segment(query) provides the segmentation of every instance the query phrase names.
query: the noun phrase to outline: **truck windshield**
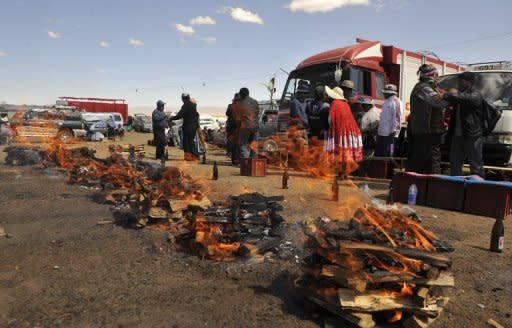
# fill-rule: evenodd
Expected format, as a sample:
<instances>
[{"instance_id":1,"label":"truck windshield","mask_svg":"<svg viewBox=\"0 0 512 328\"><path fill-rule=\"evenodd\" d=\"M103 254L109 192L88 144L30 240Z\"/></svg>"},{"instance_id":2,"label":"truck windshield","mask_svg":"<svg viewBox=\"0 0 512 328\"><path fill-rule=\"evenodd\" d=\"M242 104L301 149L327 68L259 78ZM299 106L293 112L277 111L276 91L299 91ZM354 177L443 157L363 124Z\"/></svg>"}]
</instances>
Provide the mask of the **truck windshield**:
<instances>
[{"instance_id":1,"label":"truck windshield","mask_svg":"<svg viewBox=\"0 0 512 328\"><path fill-rule=\"evenodd\" d=\"M503 110L512 110L512 72L474 72L478 75L475 87L482 95L486 101ZM446 90L453 88L458 89L457 75L449 75L441 77L440 87Z\"/></svg>"},{"instance_id":2,"label":"truck windshield","mask_svg":"<svg viewBox=\"0 0 512 328\"><path fill-rule=\"evenodd\" d=\"M290 101L295 93L300 80L301 81L306 81L309 86L309 95L306 97L313 97L313 92L316 85L327 85L331 87L337 86L334 77L334 73L337 65L332 64L324 64L293 71L290 75L283 93L282 101ZM343 70L342 80L350 78L349 68Z\"/></svg>"}]
</instances>

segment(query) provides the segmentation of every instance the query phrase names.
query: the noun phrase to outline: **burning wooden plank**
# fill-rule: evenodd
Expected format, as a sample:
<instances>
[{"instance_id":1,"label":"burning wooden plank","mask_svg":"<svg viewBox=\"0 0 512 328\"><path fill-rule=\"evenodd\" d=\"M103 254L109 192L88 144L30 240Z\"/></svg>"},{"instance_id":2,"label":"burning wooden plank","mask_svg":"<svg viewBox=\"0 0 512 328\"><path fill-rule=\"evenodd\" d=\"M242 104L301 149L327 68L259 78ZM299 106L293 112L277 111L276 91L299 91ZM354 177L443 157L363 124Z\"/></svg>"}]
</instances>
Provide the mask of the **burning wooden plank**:
<instances>
[{"instance_id":1,"label":"burning wooden plank","mask_svg":"<svg viewBox=\"0 0 512 328\"><path fill-rule=\"evenodd\" d=\"M303 228L313 253L304 260L304 273L303 280L307 287L317 292L316 300L325 301L324 308L345 318L347 313L365 313L374 321L383 318L390 324L398 324L406 322L412 326L431 323L433 318L438 316L448 300L447 289L454 286L453 276L449 270L451 266L451 260L446 256L437 252L438 246L442 244L435 235L412 220L395 211L386 212L369 207L365 207L357 211L348 225L325 217L304 223ZM338 305L333 310L332 290L336 291Z\"/></svg>"}]
</instances>

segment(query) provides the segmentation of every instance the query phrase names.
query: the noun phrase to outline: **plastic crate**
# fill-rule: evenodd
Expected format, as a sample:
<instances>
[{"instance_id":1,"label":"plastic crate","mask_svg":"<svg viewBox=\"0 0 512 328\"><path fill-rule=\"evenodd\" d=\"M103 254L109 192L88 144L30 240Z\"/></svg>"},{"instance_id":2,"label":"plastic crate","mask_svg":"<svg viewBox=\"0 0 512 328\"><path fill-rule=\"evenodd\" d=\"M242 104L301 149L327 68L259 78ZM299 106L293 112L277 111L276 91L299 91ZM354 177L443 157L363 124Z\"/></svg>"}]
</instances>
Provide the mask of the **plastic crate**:
<instances>
[{"instance_id":1,"label":"plastic crate","mask_svg":"<svg viewBox=\"0 0 512 328\"><path fill-rule=\"evenodd\" d=\"M426 204L427 206L437 208L455 211L464 211L465 188L466 180L461 177L453 177L447 176L435 175L429 177L428 182Z\"/></svg>"},{"instance_id":2,"label":"plastic crate","mask_svg":"<svg viewBox=\"0 0 512 328\"><path fill-rule=\"evenodd\" d=\"M499 216L504 219L510 212L510 195L512 186L510 183L506 184L486 181L467 182L464 206L464 212L472 214L496 218Z\"/></svg>"},{"instance_id":3,"label":"plastic crate","mask_svg":"<svg viewBox=\"0 0 512 328\"><path fill-rule=\"evenodd\" d=\"M267 159L253 158L240 158L240 175L245 176L261 177L265 177L266 175L267 163Z\"/></svg>"},{"instance_id":4,"label":"plastic crate","mask_svg":"<svg viewBox=\"0 0 512 328\"><path fill-rule=\"evenodd\" d=\"M391 186L393 187L393 201L408 204L408 197L409 187L413 184L417 185L418 194L417 192L416 203L418 205L425 205L428 185L428 175L424 175L408 172L396 172L392 178Z\"/></svg>"}]
</instances>

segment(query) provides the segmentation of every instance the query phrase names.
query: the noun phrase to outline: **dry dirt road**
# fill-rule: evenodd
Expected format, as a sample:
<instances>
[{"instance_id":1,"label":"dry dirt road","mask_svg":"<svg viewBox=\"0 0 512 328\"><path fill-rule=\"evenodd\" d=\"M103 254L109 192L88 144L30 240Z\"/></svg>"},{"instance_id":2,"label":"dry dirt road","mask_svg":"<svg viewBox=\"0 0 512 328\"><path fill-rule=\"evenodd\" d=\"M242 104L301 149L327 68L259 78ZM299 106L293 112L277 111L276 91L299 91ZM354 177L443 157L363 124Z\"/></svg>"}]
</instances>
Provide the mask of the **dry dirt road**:
<instances>
[{"instance_id":1,"label":"dry dirt road","mask_svg":"<svg viewBox=\"0 0 512 328\"><path fill-rule=\"evenodd\" d=\"M113 219L114 213L109 206L93 202L93 191L67 184L65 176L35 167L11 167L0 164L0 198L2 202L0 225L12 238L0 237L0 327L323 327L326 321L332 324L333 316L305 300L293 285L300 269L294 257L262 262L232 262L216 263L178 252L167 242L165 233L154 226L139 231L113 225L96 225L97 220ZM493 219L418 207L417 212L423 219L423 224L434 231L440 238L451 243L457 249L450 254L457 283L450 302L441 317L431 327L487 327L486 321L492 318L507 328L512 326L512 234L505 221L506 238L504 254L497 254L487 251ZM363 203L362 193L349 182L341 188L339 204L327 200L329 184L300 173L292 173L289 190L280 190L281 172L271 169L267 178L241 177L237 168L230 166L224 154L217 150L210 152L207 165L190 165L183 163L181 151L171 149L169 165L179 166L192 176L203 179L209 198L223 200L229 195L249 191L256 191L269 195L285 195L284 216L288 222L293 223L325 214L342 218ZM150 136L146 134L129 133L120 143L144 144ZM217 181L210 181L212 160L219 161L221 178ZM385 195L387 184L368 184L376 197ZM98 149L98 154L106 154L108 142L87 145ZM334 321L334 326L347 327L346 322ZM285 240L297 240L299 236L292 233ZM155 151L149 147L148 158ZM1 164L5 154L1 152L0 159Z\"/></svg>"}]
</instances>

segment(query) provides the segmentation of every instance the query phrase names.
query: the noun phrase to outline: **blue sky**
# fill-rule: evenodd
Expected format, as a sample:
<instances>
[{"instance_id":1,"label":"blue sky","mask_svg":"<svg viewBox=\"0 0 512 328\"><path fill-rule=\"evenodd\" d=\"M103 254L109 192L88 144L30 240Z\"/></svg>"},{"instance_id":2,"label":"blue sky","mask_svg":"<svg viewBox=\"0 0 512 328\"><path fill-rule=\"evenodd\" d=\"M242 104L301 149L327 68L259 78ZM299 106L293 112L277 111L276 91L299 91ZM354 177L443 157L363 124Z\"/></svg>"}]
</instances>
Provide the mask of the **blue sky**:
<instances>
[{"instance_id":1,"label":"blue sky","mask_svg":"<svg viewBox=\"0 0 512 328\"><path fill-rule=\"evenodd\" d=\"M380 41L410 50L430 49L447 61L473 62L512 59L512 24L510 19L512 0L448 0L444 1L398 0L229 0L91 0L87 1L65 0L2 0L0 6L0 102L45 104L54 103L58 96L81 96L123 98L132 106L152 106L157 99L163 99L173 108L180 104L181 86L198 100L200 106L225 106L240 87L247 86L255 98L262 99L269 97L263 84L279 69L292 70L302 59L318 52L355 43L356 37ZM282 91L285 75L277 73L278 94Z\"/></svg>"}]
</instances>

